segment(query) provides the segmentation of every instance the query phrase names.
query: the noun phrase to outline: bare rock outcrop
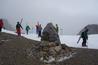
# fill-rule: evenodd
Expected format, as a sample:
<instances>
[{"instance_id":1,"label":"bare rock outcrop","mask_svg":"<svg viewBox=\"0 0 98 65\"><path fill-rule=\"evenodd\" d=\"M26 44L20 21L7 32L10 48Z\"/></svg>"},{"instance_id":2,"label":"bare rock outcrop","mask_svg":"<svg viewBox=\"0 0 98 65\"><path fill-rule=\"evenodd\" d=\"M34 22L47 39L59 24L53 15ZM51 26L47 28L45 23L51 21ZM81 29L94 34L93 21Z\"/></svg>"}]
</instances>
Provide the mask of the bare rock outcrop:
<instances>
[{"instance_id":1,"label":"bare rock outcrop","mask_svg":"<svg viewBox=\"0 0 98 65\"><path fill-rule=\"evenodd\" d=\"M98 34L98 24L90 24L86 26L78 33L80 36L81 32L83 32L85 29L86 27L88 30L88 34Z\"/></svg>"}]
</instances>

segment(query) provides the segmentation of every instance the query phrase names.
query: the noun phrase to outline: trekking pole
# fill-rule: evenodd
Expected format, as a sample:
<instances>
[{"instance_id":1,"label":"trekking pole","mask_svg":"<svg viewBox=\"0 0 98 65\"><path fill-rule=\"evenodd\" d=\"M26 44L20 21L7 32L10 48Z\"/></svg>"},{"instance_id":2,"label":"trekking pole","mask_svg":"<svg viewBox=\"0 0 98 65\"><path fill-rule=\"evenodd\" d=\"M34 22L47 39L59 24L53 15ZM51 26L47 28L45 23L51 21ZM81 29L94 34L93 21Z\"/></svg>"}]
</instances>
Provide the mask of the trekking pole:
<instances>
[{"instance_id":1,"label":"trekking pole","mask_svg":"<svg viewBox=\"0 0 98 65\"><path fill-rule=\"evenodd\" d=\"M77 42L77 44L78 44L81 38L80 36Z\"/></svg>"},{"instance_id":2,"label":"trekking pole","mask_svg":"<svg viewBox=\"0 0 98 65\"><path fill-rule=\"evenodd\" d=\"M88 39L87 41L87 48L88 46Z\"/></svg>"}]
</instances>

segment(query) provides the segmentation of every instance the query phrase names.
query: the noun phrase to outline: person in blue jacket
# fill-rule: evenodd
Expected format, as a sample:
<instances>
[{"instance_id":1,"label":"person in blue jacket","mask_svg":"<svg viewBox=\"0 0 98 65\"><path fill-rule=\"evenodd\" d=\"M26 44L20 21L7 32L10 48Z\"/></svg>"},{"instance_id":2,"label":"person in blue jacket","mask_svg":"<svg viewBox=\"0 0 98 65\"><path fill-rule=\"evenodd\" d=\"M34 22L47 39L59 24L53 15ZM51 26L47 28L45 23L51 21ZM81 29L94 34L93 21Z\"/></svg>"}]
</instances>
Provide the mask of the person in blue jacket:
<instances>
[{"instance_id":1,"label":"person in blue jacket","mask_svg":"<svg viewBox=\"0 0 98 65\"><path fill-rule=\"evenodd\" d=\"M27 36L30 29L29 25L27 25L25 31L26 29L26 31Z\"/></svg>"}]
</instances>

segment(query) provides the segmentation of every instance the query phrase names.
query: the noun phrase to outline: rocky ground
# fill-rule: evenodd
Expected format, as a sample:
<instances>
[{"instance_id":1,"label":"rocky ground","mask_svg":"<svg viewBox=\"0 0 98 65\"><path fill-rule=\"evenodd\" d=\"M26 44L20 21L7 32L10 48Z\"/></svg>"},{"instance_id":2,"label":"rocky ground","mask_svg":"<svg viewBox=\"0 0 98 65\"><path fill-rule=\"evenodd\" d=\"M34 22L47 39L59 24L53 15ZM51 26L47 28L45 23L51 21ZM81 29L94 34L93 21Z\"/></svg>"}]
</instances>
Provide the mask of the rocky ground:
<instances>
[{"instance_id":1,"label":"rocky ground","mask_svg":"<svg viewBox=\"0 0 98 65\"><path fill-rule=\"evenodd\" d=\"M65 61L61 62L58 64L56 65L98 65L98 50L92 49L85 49L77 48L76 50L76 54L71 58Z\"/></svg>"},{"instance_id":2,"label":"rocky ground","mask_svg":"<svg viewBox=\"0 0 98 65\"><path fill-rule=\"evenodd\" d=\"M49 63L44 63L41 61L40 60L40 54L38 54L39 50L39 46L38 48L40 42L32 40L27 39L23 37L19 37L14 35L4 33L0 33L0 65L98 65L98 50L92 49L86 49L76 48L72 48L70 49L74 50L75 54L69 59L59 62L54 62L47 64ZM38 51L36 50L37 48L38 50ZM33 51L33 53L30 52Z\"/></svg>"}]
</instances>

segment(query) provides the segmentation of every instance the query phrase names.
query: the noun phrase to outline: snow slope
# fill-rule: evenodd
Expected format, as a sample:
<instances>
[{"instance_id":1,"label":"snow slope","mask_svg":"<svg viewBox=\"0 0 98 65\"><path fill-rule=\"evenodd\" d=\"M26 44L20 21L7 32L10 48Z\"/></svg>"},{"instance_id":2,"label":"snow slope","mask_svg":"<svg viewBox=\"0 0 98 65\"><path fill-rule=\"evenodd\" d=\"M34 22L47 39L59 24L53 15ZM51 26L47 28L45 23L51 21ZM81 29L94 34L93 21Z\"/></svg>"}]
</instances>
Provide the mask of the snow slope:
<instances>
[{"instance_id":1,"label":"snow slope","mask_svg":"<svg viewBox=\"0 0 98 65\"><path fill-rule=\"evenodd\" d=\"M82 41L82 38L78 44L77 43L79 36L77 35L60 35L61 44L62 43L63 43L69 46L70 47L83 48L97 49L98 49L98 42L97 44L98 38L98 34L93 34L95 35L89 35L87 43L88 47L82 47L81 45ZM22 34L22 36L24 36L26 38L34 40L40 41L40 37L39 39L37 35L32 33L33 34L25 35L27 34ZM17 35L15 32L6 30L3 29L2 31L6 33L8 33L12 34Z\"/></svg>"},{"instance_id":2,"label":"snow slope","mask_svg":"<svg viewBox=\"0 0 98 65\"><path fill-rule=\"evenodd\" d=\"M98 49L98 42L97 44L98 38L98 34L93 34L95 35L90 35L89 34L87 43L88 47L82 47L81 42L82 44L82 38L78 44L77 43L77 42L79 38L79 36L75 35L64 35L60 36L60 38L61 42L71 47L82 48L87 48L94 49Z\"/></svg>"}]
</instances>

